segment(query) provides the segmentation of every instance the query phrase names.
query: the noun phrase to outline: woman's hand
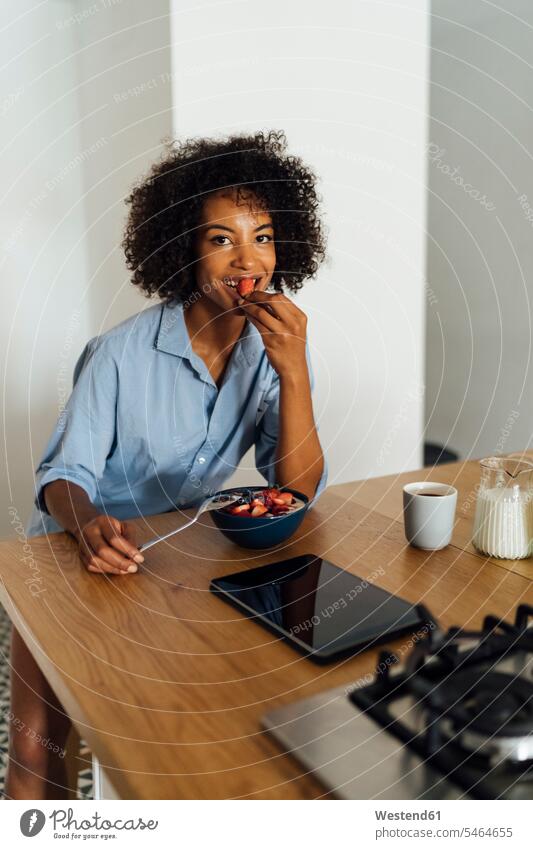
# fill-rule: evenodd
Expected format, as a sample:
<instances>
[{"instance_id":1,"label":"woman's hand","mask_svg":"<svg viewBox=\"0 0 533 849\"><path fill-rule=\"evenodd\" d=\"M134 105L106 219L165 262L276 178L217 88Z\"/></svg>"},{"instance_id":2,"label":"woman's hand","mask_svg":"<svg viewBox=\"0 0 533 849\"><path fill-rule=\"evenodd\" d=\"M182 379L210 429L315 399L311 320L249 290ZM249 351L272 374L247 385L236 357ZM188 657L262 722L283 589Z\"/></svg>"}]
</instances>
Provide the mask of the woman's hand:
<instances>
[{"instance_id":1,"label":"woman's hand","mask_svg":"<svg viewBox=\"0 0 533 849\"><path fill-rule=\"evenodd\" d=\"M86 491L78 485L62 478L45 485L43 492L44 501L51 516L69 533L77 540L81 559L88 571L104 574L123 574L137 571L137 564L143 562L144 558L136 546L135 527L131 522L121 521L109 515L103 515L92 503Z\"/></svg>"},{"instance_id":2,"label":"woman's hand","mask_svg":"<svg viewBox=\"0 0 533 849\"><path fill-rule=\"evenodd\" d=\"M269 361L280 377L290 374L294 376L300 370L307 371L306 352L307 316L292 301L282 294L271 294L256 290L245 298L241 298L238 302L247 318L260 332Z\"/></svg>"},{"instance_id":3,"label":"woman's hand","mask_svg":"<svg viewBox=\"0 0 533 849\"><path fill-rule=\"evenodd\" d=\"M75 534L79 547L80 556L83 563L89 571L102 574L116 574L135 573L138 568L137 564L143 562L144 558L136 546L135 541L135 529L132 523L120 520L108 515L97 515L86 523Z\"/></svg>"},{"instance_id":4,"label":"woman's hand","mask_svg":"<svg viewBox=\"0 0 533 849\"><path fill-rule=\"evenodd\" d=\"M275 467L277 480L280 485L293 488L313 498L324 467L324 460L314 421L309 371L307 366L306 347L307 317L283 294L268 294L257 290L238 303L246 317L260 332L269 361L280 377L279 414Z\"/></svg>"}]
</instances>

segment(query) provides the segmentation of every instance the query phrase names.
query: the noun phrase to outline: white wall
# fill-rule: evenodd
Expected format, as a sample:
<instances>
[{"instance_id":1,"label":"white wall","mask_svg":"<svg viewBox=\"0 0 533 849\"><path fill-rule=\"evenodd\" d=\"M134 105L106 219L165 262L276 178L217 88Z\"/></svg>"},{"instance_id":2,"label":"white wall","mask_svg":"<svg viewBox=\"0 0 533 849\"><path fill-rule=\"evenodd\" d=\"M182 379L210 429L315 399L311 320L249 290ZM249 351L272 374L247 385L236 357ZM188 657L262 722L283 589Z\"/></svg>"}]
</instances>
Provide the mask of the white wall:
<instances>
[{"instance_id":1,"label":"white wall","mask_svg":"<svg viewBox=\"0 0 533 849\"><path fill-rule=\"evenodd\" d=\"M0 108L3 125L0 192L2 306L0 341L4 381L2 401L6 425L0 485L0 537L14 533L11 506L24 523L33 499L33 470L70 389L73 365L88 338L148 304L131 289L119 249L125 212L123 200L133 182L159 153L161 139L171 132L170 70L168 4L165 0L144 4L137 0L97 0L91 4L78 0L52 0L46 3L12 0L2 5L4 25L0 38L5 83ZM161 85L147 87L152 77L159 77ZM136 94L114 98L137 86Z\"/></svg>"},{"instance_id":2,"label":"white wall","mask_svg":"<svg viewBox=\"0 0 533 849\"><path fill-rule=\"evenodd\" d=\"M533 5L527 0L507 0L502 4L491 4L478 0L434 0L432 9L431 120L430 130L428 283L432 291L428 298L428 334L427 403L428 437L458 450L462 456L476 457L522 449L532 442L533 382L531 378L531 303L533 296L533 74L530 55L533 35Z\"/></svg>"},{"instance_id":3,"label":"white wall","mask_svg":"<svg viewBox=\"0 0 533 849\"><path fill-rule=\"evenodd\" d=\"M316 380L316 407L322 441L330 462L330 482L338 482L420 466L423 413L424 332L425 150L427 138L428 6L424 0L388 3L353 1L290 3L272 0L267 5L220 1L194 7L184 0L172 0L175 131L178 136L225 134L233 131L284 128L293 152L304 156L320 175L330 234L330 262L296 299L308 313ZM253 479L250 456L236 480Z\"/></svg>"},{"instance_id":4,"label":"white wall","mask_svg":"<svg viewBox=\"0 0 533 849\"><path fill-rule=\"evenodd\" d=\"M310 316L317 389L317 413L334 480L344 480L416 466L420 461L423 307L422 288L424 195L423 191L426 106L427 3L422 0L387 3L339 1L327 10L322 2L285 4L275 0L266 8L245 2L174 3L172 25L172 81L170 71L168 0L98 0L89 4L81 0L11 0L3 5L5 26L1 38L6 93L0 106L4 126L0 209L3 298L1 338L6 428L0 499L0 536L13 533L8 507L13 505L24 522L33 497L33 470L70 387L73 364L88 338L149 304L130 288L119 245L126 211L122 202L132 183L159 154L161 138L171 133L171 109L174 104L178 134L223 132L270 127L285 127L293 150L305 156L321 175L329 228L331 262L298 299Z\"/></svg>"},{"instance_id":5,"label":"white wall","mask_svg":"<svg viewBox=\"0 0 533 849\"><path fill-rule=\"evenodd\" d=\"M88 228L86 235L89 265L91 322L99 330L108 328L150 304L130 285L130 273L125 267L121 242L127 209L123 201L134 184L162 152L162 139L172 134L172 117L169 0L99 0L106 6L97 14L89 15L78 28L79 34L80 101L85 120L82 126L82 136L87 147L96 140L104 140L105 168L95 156L88 159L85 171ZM78 0L79 9L88 8L82 0Z\"/></svg>"},{"instance_id":6,"label":"white wall","mask_svg":"<svg viewBox=\"0 0 533 849\"><path fill-rule=\"evenodd\" d=\"M2 457L2 477L0 495L0 534L12 532L10 505L24 522L31 499L34 452L40 448L57 415L64 369L71 371L75 351L88 332L87 315L79 314L79 284L86 280L87 246L78 240L85 230L82 168L74 161L80 150L80 113L75 90L77 80L75 31L60 32L53 23L70 12L70 2L37 5L29 0L12 0L2 6L7 24L0 37L2 59L7 63L1 108L3 121L0 191L2 308L0 312L4 411L6 426ZM69 176L62 176L66 166Z\"/></svg>"}]
</instances>

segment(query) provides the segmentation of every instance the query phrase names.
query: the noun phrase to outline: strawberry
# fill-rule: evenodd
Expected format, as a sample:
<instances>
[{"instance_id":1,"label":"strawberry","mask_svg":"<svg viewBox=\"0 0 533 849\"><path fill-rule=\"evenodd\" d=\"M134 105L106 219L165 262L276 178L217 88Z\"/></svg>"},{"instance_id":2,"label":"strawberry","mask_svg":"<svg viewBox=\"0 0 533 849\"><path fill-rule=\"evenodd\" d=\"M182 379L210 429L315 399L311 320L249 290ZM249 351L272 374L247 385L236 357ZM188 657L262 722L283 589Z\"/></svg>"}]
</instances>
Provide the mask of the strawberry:
<instances>
[{"instance_id":1,"label":"strawberry","mask_svg":"<svg viewBox=\"0 0 533 849\"><path fill-rule=\"evenodd\" d=\"M244 297L248 295L254 291L254 279L251 277L245 277L240 279L237 286L237 290L240 296Z\"/></svg>"},{"instance_id":2,"label":"strawberry","mask_svg":"<svg viewBox=\"0 0 533 849\"><path fill-rule=\"evenodd\" d=\"M260 516L268 512L268 511L267 507L261 504L261 505L254 506L251 512L251 516L256 517Z\"/></svg>"},{"instance_id":3,"label":"strawberry","mask_svg":"<svg viewBox=\"0 0 533 849\"><path fill-rule=\"evenodd\" d=\"M270 499L279 497L280 493L279 489L273 488L269 488L262 491L262 495L266 498L270 498Z\"/></svg>"},{"instance_id":4,"label":"strawberry","mask_svg":"<svg viewBox=\"0 0 533 849\"><path fill-rule=\"evenodd\" d=\"M279 500L288 505L291 505L294 499L293 498L292 494L288 492L280 492L279 497L278 495Z\"/></svg>"},{"instance_id":5,"label":"strawberry","mask_svg":"<svg viewBox=\"0 0 533 849\"><path fill-rule=\"evenodd\" d=\"M249 504L239 504L229 508L230 512L235 515L249 514Z\"/></svg>"}]
</instances>

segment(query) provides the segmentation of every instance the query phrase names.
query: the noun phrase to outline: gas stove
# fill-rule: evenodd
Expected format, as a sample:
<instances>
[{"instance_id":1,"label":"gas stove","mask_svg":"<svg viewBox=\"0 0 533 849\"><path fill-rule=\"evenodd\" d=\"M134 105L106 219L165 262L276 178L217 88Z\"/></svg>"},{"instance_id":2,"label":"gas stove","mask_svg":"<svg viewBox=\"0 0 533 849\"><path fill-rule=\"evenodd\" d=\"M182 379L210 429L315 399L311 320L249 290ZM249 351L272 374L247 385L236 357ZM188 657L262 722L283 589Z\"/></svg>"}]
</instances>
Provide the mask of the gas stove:
<instances>
[{"instance_id":1,"label":"gas stove","mask_svg":"<svg viewBox=\"0 0 533 849\"><path fill-rule=\"evenodd\" d=\"M403 665L392 652L382 652L372 682L357 682L267 713L263 720L264 727L309 770L313 771L329 793L345 799L453 799L462 797L485 799L533 799L533 607L522 605L517 609L514 625L489 615L479 633L453 628L443 633L437 626L417 642Z\"/></svg>"}]
</instances>

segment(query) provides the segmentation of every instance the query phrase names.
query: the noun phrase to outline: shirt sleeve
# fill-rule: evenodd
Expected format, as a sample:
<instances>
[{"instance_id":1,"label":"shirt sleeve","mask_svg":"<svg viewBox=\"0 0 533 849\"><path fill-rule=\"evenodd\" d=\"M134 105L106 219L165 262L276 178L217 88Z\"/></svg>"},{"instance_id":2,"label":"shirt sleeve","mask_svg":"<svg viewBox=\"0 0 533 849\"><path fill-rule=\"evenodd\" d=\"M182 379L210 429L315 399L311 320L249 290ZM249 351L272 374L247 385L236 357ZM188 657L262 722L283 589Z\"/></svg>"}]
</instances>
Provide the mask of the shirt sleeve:
<instances>
[{"instance_id":1,"label":"shirt sleeve","mask_svg":"<svg viewBox=\"0 0 533 849\"><path fill-rule=\"evenodd\" d=\"M256 468L265 479L269 487L276 485L275 459L279 430L279 398L280 390L279 377L275 371L271 369L272 380L269 386L265 392L259 406L257 414L255 450L255 458ZM324 466L322 474L313 497L310 501L310 506L314 504L326 486L328 474L327 462L324 455ZM306 351L309 371L311 391L314 387L314 377L308 347Z\"/></svg>"},{"instance_id":2,"label":"shirt sleeve","mask_svg":"<svg viewBox=\"0 0 533 849\"><path fill-rule=\"evenodd\" d=\"M47 484L59 479L71 481L84 489L93 503L98 494L98 482L102 477L106 462L116 437L116 408L118 388L118 372L116 364L106 347L93 338L86 346L75 366L72 392L64 410L60 415L36 472L36 508L48 514L43 495L43 489Z\"/></svg>"}]
</instances>

